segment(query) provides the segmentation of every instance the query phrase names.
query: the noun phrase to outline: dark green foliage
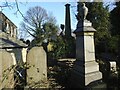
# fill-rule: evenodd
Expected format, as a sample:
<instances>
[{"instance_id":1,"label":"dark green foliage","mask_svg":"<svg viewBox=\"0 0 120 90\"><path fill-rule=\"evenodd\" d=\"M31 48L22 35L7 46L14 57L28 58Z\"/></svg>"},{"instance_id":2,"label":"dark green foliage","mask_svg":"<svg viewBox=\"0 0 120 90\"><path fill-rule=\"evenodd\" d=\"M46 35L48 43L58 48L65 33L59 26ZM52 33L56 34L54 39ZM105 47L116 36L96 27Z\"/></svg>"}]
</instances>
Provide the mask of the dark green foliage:
<instances>
[{"instance_id":1,"label":"dark green foliage","mask_svg":"<svg viewBox=\"0 0 120 90\"><path fill-rule=\"evenodd\" d=\"M53 49L54 52L51 53L52 54L54 58L58 59L59 58L75 58L75 52L76 54L75 49L76 51L75 46L75 39L73 37L67 38L59 36L58 36L56 41L53 42L53 47L54 51ZM50 54L50 53L49 53L49 54Z\"/></svg>"},{"instance_id":2,"label":"dark green foliage","mask_svg":"<svg viewBox=\"0 0 120 90\"><path fill-rule=\"evenodd\" d=\"M53 82L51 86L51 83L50 84L51 87L52 85L52 88L55 88L59 86L60 89L69 87L69 80L71 75L72 65L70 65L70 61L66 60L62 61L57 61L57 64L52 65L54 66L48 67L48 76L49 80L52 79L54 80L54 84Z\"/></svg>"},{"instance_id":3,"label":"dark green foliage","mask_svg":"<svg viewBox=\"0 0 120 90\"><path fill-rule=\"evenodd\" d=\"M61 37L58 36L56 40L55 41L51 41L53 45L53 51L48 52L48 59L59 59L57 58L65 57L64 53L65 51L65 44Z\"/></svg>"},{"instance_id":4,"label":"dark green foliage","mask_svg":"<svg viewBox=\"0 0 120 90\"><path fill-rule=\"evenodd\" d=\"M104 8L103 6L103 2L90 2L92 3L87 3L87 5L89 10L88 14L87 19L91 21L93 26L97 31L95 34L95 41L96 49L96 53L101 53L106 51L106 49L105 45L106 45L108 41L107 40L110 36L109 29L110 25L109 16L108 8Z\"/></svg>"},{"instance_id":5,"label":"dark green foliage","mask_svg":"<svg viewBox=\"0 0 120 90\"><path fill-rule=\"evenodd\" d=\"M55 77L57 82L62 86L64 87L68 87L69 83L68 85L68 82L70 78L70 71L71 69L70 68L60 67L59 65L58 69L59 67L59 71L57 72Z\"/></svg>"},{"instance_id":6,"label":"dark green foliage","mask_svg":"<svg viewBox=\"0 0 120 90\"><path fill-rule=\"evenodd\" d=\"M110 13L110 18L112 26L111 30L111 34L114 35L120 35L120 17L119 19L120 15L120 1L118 2L116 2L116 6Z\"/></svg>"},{"instance_id":7,"label":"dark green foliage","mask_svg":"<svg viewBox=\"0 0 120 90\"><path fill-rule=\"evenodd\" d=\"M44 32L45 37L48 38L53 39L51 38L55 36L56 38L56 35L58 28L54 23L47 22L47 24L46 22L43 26Z\"/></svg>"},{"instance_id":8,"label":"dark green foliage","mask_svg":"<svg viewBox=\"0 0 120 90\"><path fill-rule=\"evenodd\" d=\"M116 6L110 13L110 18L112 26L111 29L111 33L113 40L112 39L113 44L112 42L113 45L111 46L111 50L114 50L113 53L115 52L117 59L117 64L119 69L118 70L118 86L120 90L120 85L119 87L120 83L120 1L115 3L116 5Z\"/></svg>"},{"instance_id":9,"label":"dark green foliage","mask_svg":"<svg viewBox=\"0 0 120 90\"><path fill-rule=\"evenodd\" d=\"M120 57L119 56L120 47L119 49L120 45L120 17L119 19L120 13L120 1L118 2L116 2L116 7L110 12L110 16L111 24L112 25L110 30L111 32L112 38L111 36L110 46L111 44L110 49L111 51L116 54L116 56Z\"/></svg>"},{"instance_id":10,"label":"dark green foliage","mask_svg":"<svg viewBox=\"0 0 120 90\"><path fill-rule=\"evenodd\" d=\"M114 53L114 55L118 55L119 51L118 49L119 45L119 39L120 35L115 35L117 36L112 36L109 40L109 44L108 42L109 46L108 44L109 51L110 53Z\"/></svg>"}]
</instances>

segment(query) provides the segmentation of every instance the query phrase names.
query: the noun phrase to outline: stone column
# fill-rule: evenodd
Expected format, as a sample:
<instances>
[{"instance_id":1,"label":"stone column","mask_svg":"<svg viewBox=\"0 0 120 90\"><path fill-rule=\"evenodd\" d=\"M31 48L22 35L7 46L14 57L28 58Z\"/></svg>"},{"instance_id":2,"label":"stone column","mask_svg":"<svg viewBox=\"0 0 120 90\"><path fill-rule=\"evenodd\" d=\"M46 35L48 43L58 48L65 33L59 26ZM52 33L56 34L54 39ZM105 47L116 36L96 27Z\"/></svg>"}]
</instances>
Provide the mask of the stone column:
<instances>
[{"instance_id":1,"label":"stone column","mask_svg":"<svg viewBox=\"0 0 120 90\"><path fill-rule=\"evenodd\" d=\"M89 84L93 82L102 78L102 74L99 72L99 68L98 64L95 60L95 55L94 40L94 32L96 31L92 26L91 22L90 22L86 20L80 20L77 25L77 29L73 32L76 34L76 60L73 67L72 79L72 83L73 87L83 88Z\"/></svg>"},{"instance_id":2,"label":"stone column","mask_svg":"<svg viewBox=\"0 0 120 90\"><path fill-rule=\"evenodd\" d=\"M71 25L70 12L70 4L66 4L65 6L66 8L65 21L65 36L67 37L71 37Z\"/></svg>"},{"instance_id":3,"label":"stone column","mask_svg":"<svg viewBox=\"0 0 120 90\"><path fill-rule=\"evenodd\" d=\"M18 28L14 27L14 37L16 40L17 36L17 29Z\"/></svg>"},{"instance_id":4,"label":"stone column","mask_svg":"<svg viewBox=\"0 0 120 90\"><path fill-rule=\"evenodd\" d=\"M7 28L6 26L7 34L11 33L10 32L9 29L9 23L7 21Z\"/></svg>"},{"instance_id":5,"label":"stone column","mask_svg":"<svg viewBox=\"0 0 120 90\"><path fill-rule=\"evenodd\" d=\"M0 29L2 32L2 20L0 20Z\"/></svg>"},{"instance_id":6,"label":"stone column","mask_svg":"<svg viewBox=\"0 0 120 90\"><path fill-rule=\"evenodd\" d=\"M11 35L12 38L13 36L13 27L14 26L10 25Z\"/></svg>"}]
</instances>

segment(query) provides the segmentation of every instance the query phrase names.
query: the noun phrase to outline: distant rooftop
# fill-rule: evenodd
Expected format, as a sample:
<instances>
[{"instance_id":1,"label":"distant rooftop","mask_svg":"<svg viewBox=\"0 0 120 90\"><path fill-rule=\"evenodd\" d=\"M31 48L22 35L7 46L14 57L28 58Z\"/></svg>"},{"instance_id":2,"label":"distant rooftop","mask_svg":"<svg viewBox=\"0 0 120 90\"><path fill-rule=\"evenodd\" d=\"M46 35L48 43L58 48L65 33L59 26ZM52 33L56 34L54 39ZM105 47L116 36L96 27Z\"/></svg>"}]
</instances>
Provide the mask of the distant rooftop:
<instances>
[{"instance_id":1,"label":"distant rooftop","mask_svg":"<svg viewBox=\"0 0 120 90\"><path fill-rule=\"evenodd\" d=\"M17 28L17 26L5 15L1 10L0 13L1 14L7 19Z\"/></svg>"},{"instance_id":2,"label":"distant rooftop","mask_svg":"<svg viewBox=\"0 0 120 90\"><path fill-rule=\"evenodd\" d=\"M0 49L14 48L23 48L27 47L27 45L21 41L17 39L7 36L7 34L3 32L0 32Z\"/></svg>"}]
</instances>

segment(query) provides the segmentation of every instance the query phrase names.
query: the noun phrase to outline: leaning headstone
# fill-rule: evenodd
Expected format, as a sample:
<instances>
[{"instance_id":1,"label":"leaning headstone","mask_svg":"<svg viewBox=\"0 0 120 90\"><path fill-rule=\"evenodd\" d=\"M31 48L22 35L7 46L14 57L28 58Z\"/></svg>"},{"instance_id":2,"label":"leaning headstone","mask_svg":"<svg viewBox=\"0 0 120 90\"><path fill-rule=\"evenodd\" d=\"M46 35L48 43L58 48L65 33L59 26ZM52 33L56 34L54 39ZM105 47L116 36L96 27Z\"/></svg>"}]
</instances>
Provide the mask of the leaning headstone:
<instances>
[{"instance_id":1,"label":"leaning headstone","mask_svg":"<svg viewBox=\"0 0 120 90\"><path fill-rule=\"evenodd\" d=\"M46 82L47 80L47 65L46 58L46 54L43 48L44 47L34 47L28 52L27 59L27 86L31 87L35 88L33 87L39 87L37 88L42 87L46 87L44 86ZM42 84L43 82L44 84Z\"/></svg>"},{"instance_id":2,"label":"leaning headstone","mask_svg":"<svg viewBox=\"0 0 120 90\"><path fill-rule=\"evenodd\" d=\"M11 55L11 54L6 51L2 49L0 49L0 90L3 88L14 88L14 74L13 63L13 59Z\"/></svg>"}]
</instances>

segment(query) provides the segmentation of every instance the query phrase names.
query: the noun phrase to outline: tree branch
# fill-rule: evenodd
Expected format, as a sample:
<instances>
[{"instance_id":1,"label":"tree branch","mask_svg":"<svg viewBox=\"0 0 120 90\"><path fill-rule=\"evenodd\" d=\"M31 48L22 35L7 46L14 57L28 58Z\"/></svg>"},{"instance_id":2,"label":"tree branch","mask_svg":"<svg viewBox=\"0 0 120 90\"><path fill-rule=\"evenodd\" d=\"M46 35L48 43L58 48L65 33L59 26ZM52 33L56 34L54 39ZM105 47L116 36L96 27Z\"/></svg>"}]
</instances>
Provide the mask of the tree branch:
<instances>
[{"instance_id":1,"label":"tree branch","mask_svg":"<svg viewBox=\"0 0 120 90\"><path fill-rule=\"evenodd\" d=\"M17 10L16 12L19 12L22 17L26 20L26 19L21 11L20 11L18 3L18 0L15 0L15 3Z\"/></svg>"}]
</instances>

